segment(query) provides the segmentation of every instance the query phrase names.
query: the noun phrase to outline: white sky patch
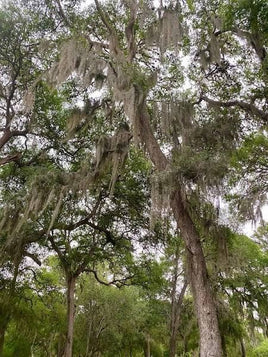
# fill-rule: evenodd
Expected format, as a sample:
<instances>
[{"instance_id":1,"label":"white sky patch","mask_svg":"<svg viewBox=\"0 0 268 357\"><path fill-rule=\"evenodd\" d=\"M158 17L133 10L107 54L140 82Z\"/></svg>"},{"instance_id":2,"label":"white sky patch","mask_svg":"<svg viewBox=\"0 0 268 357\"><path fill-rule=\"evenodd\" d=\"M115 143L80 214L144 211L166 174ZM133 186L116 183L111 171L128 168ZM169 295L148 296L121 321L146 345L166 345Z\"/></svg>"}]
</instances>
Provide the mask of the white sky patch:
<instances>
[{"instance_id":1,"label":"white sky patch","mask_svg":"<svg viewBox=\"0 0 268 357\"><path fill-rule=\"evenodd\" d=\"M243 225L243 233L250 237L252 237L254 233L258 228L260 225L260 223L254 224L253 222L249 221ZM268 205L266 205L261 209L262 213L262 218L264 222L268 222Z\"/></svg>"}]
</instances>

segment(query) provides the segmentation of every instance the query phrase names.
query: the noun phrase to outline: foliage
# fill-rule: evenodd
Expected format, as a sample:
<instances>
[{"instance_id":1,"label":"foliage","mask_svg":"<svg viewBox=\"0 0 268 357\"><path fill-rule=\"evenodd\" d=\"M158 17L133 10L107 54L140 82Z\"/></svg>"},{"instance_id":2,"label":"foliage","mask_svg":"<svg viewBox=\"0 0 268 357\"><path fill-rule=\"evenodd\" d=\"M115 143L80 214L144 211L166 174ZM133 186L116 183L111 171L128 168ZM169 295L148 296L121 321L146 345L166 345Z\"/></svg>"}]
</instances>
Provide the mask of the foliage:
<instances>
[{"instance_id":1,"label":"foliage","mask_svg":"<svg viewBox=\"0 0 268 357\"><path fill-rule=\"evenodd\" d=\"M252 239L233 229L231 216L222 221L222 209L218 203L224 199L224 204L236 220L262 221L262 207L267 203L267 82L268 6L265 0L164 1L157 5L150 1L97 1L85 8L79 0L57 1L9 1L0 6L0 255L2 265L0 273L0 355L5 334L4 355L62 355L66 341L66 308L69 276L76 279L75 304L74 356L100 354L104 356L127 355L140 356L150 347L152 355L162 356L168 353L172 304L178 297L189 268L189 257L197 254L190 243L195 235L205 262L205 278L215 301L225 353L231 355L240 354L241 340L249 350L258 339L253 337L255 330L267 333L267 225L260 228ZM180 306L177 353L181 355L194 355L199 349L198 319L193 315L198 303L188 290ZM176 226L170 207L179 193L181 204ZM267 344L265 340L251 352L255 356L265 354ZM185 235L186 217L192 225Z\"/></svg>"},{"instance_id":2,"label":"foliage","mask_svg":"<svg viewBox=\"0 0 268 357\"><path fill-rule=\"evenodd\" d=\"M264 340L259 344L261 345L259 345L250 352L250 356L255 357L255 356L257 357L261 357L267 355L268 347L267 339L265 340Z\"/></svg>"}]
</instances>

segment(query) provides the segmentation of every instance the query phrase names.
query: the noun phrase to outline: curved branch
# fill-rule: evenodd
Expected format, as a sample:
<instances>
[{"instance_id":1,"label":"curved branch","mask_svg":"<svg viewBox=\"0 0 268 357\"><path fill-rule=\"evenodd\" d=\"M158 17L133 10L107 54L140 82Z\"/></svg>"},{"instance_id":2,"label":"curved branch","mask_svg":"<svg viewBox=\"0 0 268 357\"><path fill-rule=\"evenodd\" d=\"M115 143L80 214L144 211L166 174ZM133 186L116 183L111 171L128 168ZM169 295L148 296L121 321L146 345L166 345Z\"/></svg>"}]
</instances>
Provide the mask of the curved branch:
<instances>
[{"instance_id":1,"label":"curved branch","mask_svg":"<svg viewBox=\"0 0 268 357\"><path fill-rule=\"evenodd\" d=\"M109 33L111 38L110 41L110 48L112 52L116 55L120 54L121 52L120 48L119 41L117 34L108 17L100 5L98 0L94 0L95 2L96 7L99 14L103 23L107 29Z\"/></svg>"},{"instance_id":2,"label":"curved branch","mask_svg":"<svg viewBox=\"0 0 268 357\"><path fill-rule=\"evenodd\" d=\"M114 29L110 23L105 13L101 7L98 0L95 0L95 4L98 12L104 25L105 25L111 35L115 35L115 33Z\"/></svg>"},{"instance_id":3,"label":"curved branch","mask_svg":"<svg viewBox=\"0 0 268 357\"><path fill-rule=\"evenodd\" d=\"M233 31L238 37L246 39L250 43L254 50L257 55L262 63L263 63L266 58L267 54L265 47L264 47L260 38L259 33L254 33L254 34L248 31L242 30L235 28Z\"/></svg>"},{"instance_id":4,"label":"curved branch","mask_svg":"<svg viewBox=\"0 0 268 357\"><path fill-rule=\"evenodd\" d=\"M67 225L56 225L52 228L57 229L61 229L67 231L72 231L76 229L85 225L87 225L95 230L96 230L101 233L104 233L106 237L106 241L107 243L111 243L114 247L116 243L114 238L111 232L108 230L98 225L91 222L90 221L89 219L95 214L93 213L91 214L85 218L80 220L80 221ZM94 208L93 211L94 212L95 212Z\"/></svg>"},{"instance_id":5,"label":"curved branch","mask_svg":"<svg viewBox=\"0 0 268 357\"><path fill-rule=\"evenodd\" d=\"M137 9L136 6L137 5L134 1L132 5L131 3L129 7L130 9L130 17L129 21L126 25L125 30L126 37L128 44L128 58L130 62L132 61L135 56L136 52L135 33L135 25Z\"/></svg>"},{"instance_id":6,"label":"curved branch","mask_svg":"<svg viewBox=\"0 0 268 357\"><path fill-rule=\"evenodd\" d=\"M126 283L126 281L131 279L135 276L134 275L130 276L120 279L115 279L109 282L106 282L100 279L96 271L92 269L89 268L84 270L86 272L88 272L93 274L95 278L100 284L108 286L114 285L118 287L120 287L128 285L130 285Z\"/></svg>"},{"instance_id":7,"label":"curved branch","mask_svg":"<svg viewBox=\"0 0 268 357\"><path fill-rule=\"evenodd\" d=\"M39 261L38 257L33 254L28 252L24 252L24 256L26 256L32 259L37 265L41 266L42 264L40 260Z\"/></svg>"},{"instance_id":8,"label":"curved branch","mask_svg":"<svg viewBox=\"0 0 268 357\"><path fill-rule=\"evenodd\" d=\"M68 262L66 260L65 254L61 251L59 247L54 240L54 238L50 235L48 238L48 239L50 242L53 249L57 254L59 258L59 259L63 265L65 270L68 269Z\"/></svg>"},{"instance_id":9,"label":"curved branch","mask_svg":"<svg viewBox=\"0 0 268 357\"><path fill-rule=\"evenodd\" d=\"M18 153L20 152L17 153L8 155L8 156L1 158L0 159L0 166L4 165L11 162L18 162L20 159L22 155L22 153Z\"/></svg>"},{"instance_id":10,"label":"curved branch","mask_svg":"<svg viewBox=\"0 0 268 357\"><path fill-rule=\"evenodd\" d=\"M56 2L58 6L58 13L63 20L65 24L65 25L70 26L70 23L67 17L66 16L62 6L60 0L56 0Z\"/></svg>"},{"instance_id":11,"label":"curved branch","mask_svg":"<svg viewBox=\"0 0 268 357\"><path fill-rule=\"evenodd\" d=\"M268 121L268 113L267 113L260 109L256 107L253 103L249 103L237 100L230 101L226 102L218 101L211 99L205 96L201 96L200 100L203 100L213 107L226 107L224 108L233 107L239 107L245 111L249 113L257 116L263 120L267 123Z\"/></svg>"},{"instance_id":12,"label":"curved branch","mask_svg":"<svg viewBox=\"0 0 268 357\"><path fill-rule=\"evenodd\" d=\"M18 130L10 131L10 129L9 128L5 128L2 137L0 139L0 149L13 137L20 136L24 136L29 132L26 130Z\"/></svg>"}]
</instances>

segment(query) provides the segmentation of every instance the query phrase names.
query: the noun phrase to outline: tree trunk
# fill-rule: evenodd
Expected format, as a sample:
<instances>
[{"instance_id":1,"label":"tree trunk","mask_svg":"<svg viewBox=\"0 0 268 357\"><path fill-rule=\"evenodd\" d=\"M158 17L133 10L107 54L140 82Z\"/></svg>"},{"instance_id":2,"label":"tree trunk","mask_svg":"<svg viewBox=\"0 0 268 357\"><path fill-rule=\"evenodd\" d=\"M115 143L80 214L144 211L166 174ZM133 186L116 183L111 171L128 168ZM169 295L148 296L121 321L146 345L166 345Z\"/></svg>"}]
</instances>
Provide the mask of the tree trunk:
<instances>
[{"instance_id":1,"label":"tree trunk","mask_svg":"<svg viewBox=\"0 0 268 357\"><path fill-rule=\"evenodd\" d=\"M5 336L6 328L0 328L0 357L4 356L3 355L4 342Z\"/></svg>"},{"instance_id":2,"label":"tree trunk","mask_svg":"<svg viewBox=\"0 0 268 357\"><path fill-rule=\"evenodd\" d=\"M91 328L92 322L90 322L89 326L87 339L86 350L85 356L87 357L90 356L90 344L91 332Z\"/></svg>"},{"instance_id":3,"label":"tree trunk","mask_svg":"<svg viewBox=\"0 0 268 357\"><path fill-rule=\"evenodd\" d=\"M216 306L213 298L213 294L211 289L204 256L199 235L185 205L178 182L178 188L173 194L170 202L172 210L182 237L185 243L187 251L187 273L193 296L200 334L200 357L222 357L222 352L221 339L220 334ZM166 157L163 153L152 131L150 124L150 117L145 104L145 96L141 88L135 87L137 109L135 121L141 140L145 145L151 160L158 171L165 171L169 163Z\"/></svg>"},{"instance_id":4,"label":"tree trunk","mask_svg":"<svg viewBox=\"0 0 268 357\"><path fill-rule=\"evenodd\" d=\"M190 282L198 323L200 335L200 357L218 357L222 356L221 338L219 328L216 307L211 289L204 256L201 244L200 238L190 217L184 205L182 197L178 189L174 194L171 202L171 206L183 239L186 245L187 251L187 274Z\"/></svg>"},{"instance_id":5,"label":"tree trunk","mask_svg":"<svg viewBox=\"0 0 268 357\"><path fill-rule=\"evenodd\" d=\"M222 353L223 357L228 357L227 355L226 344L225 337L226 336L222 335Z\"/></svg>"},{"instance_id":6,"label":"tree trunk","mask_svg":"<svg viewBox=\"0 0 268 357\"><path fill-rule=\"evenodd\" d=\"M244 342L242 338L241 338L240 342L241 350L241 357L246 357L246 352Z\"/></svg>"},{"instance_id":7,"label":"tree trunk","mask_svg":"<svg viewBox=\"0 0 268 357\"><path fill-rule=\"evenodd\" d=\"M170 357L174 357L176 356L177 344L177 332L174 327L173 329L172 327L171 332L169 344L169 355Z\"/></svg>"},{"instance_id":8,"label":"tree trunk","mask_svg":"<svg viewBox=\"0 0 268 357\"><path fill-rule=\"evenodd\" d=\"M146 356L149 357L151 356L150 347L150 339L148 335L147 344Z\"/></svg>"},{"instance_id":9,"label":"tree trunk","mask_svg":"<svg viewBox=\"0 0 268 357\"><path fill-rule=\"evenodd\" d=\"M169 341L170 351L170 357L175 357L177 349L177 335L180 321L181 311L182 304L185 292L188 284L186 280L179 295L178 299L176 299L174 295L172 298L172 303L171 320L170 343ZM174 279L174 288L176 288L177 283L177 279ZM175 290L174 293L175 295Z\"/></svg>"},{"instance_id":10,"label":"tree trunk","mask_svg":"<svg viewBox=\"0 0 268 357\"><path fill-rule=\"evenodd\" d=\"M176 253L174 259L174 267L172 283L171 299L171 303L170 326L170 334L169 349L169 353L170 357L175 357L177 348L177 336L180 320L182 304L184 296L188 284L186 280L180 292L179 296L177 296L177 290L179 274L179 268L180 248L178 243L177 245Z\"/></svg>"},{"instance_id":11,"label":"tree trunk","mask_svg":"<svg viewBox=\"0 0 268 357\"><path fill-rule=\"evenodd\" d=\"M2 322L0 328L0 357L4 356L3 355L4 344L5 338L5 334L9 324L12 314L10 310L4 312L4 316L1 317ZM9 292L7 296L7 300L11 303L11 307L13 304L13 297L15 296L15 292L17 277L18 277L20 260L18 260L15 264L14 268L14 272L13 279L12 279Z\"/></svg>"},{"instance_id":12,"label":"tree trunk","mask_svg":"<svg viewBox=\"0 0 268 357\"><path fill-rule=\"evenodd\" d=\"M151 350L150 341L150 336L148 333L146 336L146 347L145 345L144 353L145 357L149 357L151 356L151 352L150 348Z\"/></svg>"},{"instance_id":13,"label":"tree trunk","mask_svg":"<svg viewBox=\"0 0 268 357\"><path fill-rule=\"evenodd\" d=\"M60 357L64 356L64 347L65 347L64 345L65 341L64 343L65 338L64 340L63 336L60 335L58 340L57 347L57 357Z\"/></svg>"},{"instance_id":14,"label":"tree trunk","mask_svg":"<svg viewBox=\"0 0 268 357\"><path fill-rule=\"evenodd\" d=\"M73 339L74 328L75 306L74 296L75 290L76 278L73 276L68 276L68 274L66 278L67 286L67 333L64 352L64 357L72 357Z\"/></svg>"}]
</instances>

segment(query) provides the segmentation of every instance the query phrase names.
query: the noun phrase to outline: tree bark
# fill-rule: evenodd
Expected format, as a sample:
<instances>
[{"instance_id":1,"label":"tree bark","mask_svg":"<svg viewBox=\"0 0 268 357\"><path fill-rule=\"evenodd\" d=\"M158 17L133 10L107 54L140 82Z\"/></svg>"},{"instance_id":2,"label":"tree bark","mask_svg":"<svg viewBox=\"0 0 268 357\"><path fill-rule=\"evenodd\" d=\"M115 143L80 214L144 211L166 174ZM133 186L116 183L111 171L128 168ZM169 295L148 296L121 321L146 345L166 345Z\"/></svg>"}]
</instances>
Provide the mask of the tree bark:
<instances>
[{"instance_id":1,"label":"tree bark","mask_svg":"<svg viewBox=\"0 0 268 357\"><path fill-rule=\"evenodd\" d=\"M5 336L6 328L0 328L0 357L4 356L3 355L4 341Z\"/></svg>"},{"instance_id":2,"label":"tree bark","mask_svg":"<svg viewBox=\"0 0 268 357\"><path fill-rule=\"evenodd\" d=\"M73 341L74 328L75 306L75 302L74 297L76 281L76 277L67 275L66 279L67 285L67 333L64 352L64 357L72 357Z\"/></svg>"},{"instance_id":3,"label":"tree bark","mask_svg":"<svg viewBox=\"0 0 268 357\"><path fill-rule=\"evenodd\" d=\"M7 128L4 132L1 138L0 139L0 149L11 139L12 135L12 134L9 128Z\"/></svg>"},{"instance_id":4,"label":"tree bark","mask_svg":"<svg viewBox=\"0 0 268 357\"><path fill-rule=\"evenodd\" d=\"M241 350L241 357L246 357L246 352L244 342L242 338L241 338L240 342Z\"/></svg>"},{"instance_id":5,"label":"tree bark","mask_svg":"<svg viewBox=\"0 0 268 357\"><path fill-rule=\"evenodd\" d=\"M200 357L218 357L222 356L222 352L221 339L215 302L213 296L206 267L206 264L201 244L200 238L183 202L183 199L178 189L173 195L171 202L171 206L183 239L186 245L187 251L187 274L190 282L198 323L200 335Z\"/></svg>"},{"instance_id":6,"label":"tree bark","mask_svg":"<svg viewBox=\"0 0 268 357\"><path fill-rule=\"evenodd\" d=\"M146 336L146 345L144 349L144 353L145 357L150 357L151 355L151 351L150 340L150 336L148 333Z\"/></svg>"},{"instance_id":7,"label":"tree bark","mask_svg":"<svg viewBox=\"0 0 268 357\"><path fill-rule=\"evenodd\" d=\"M5 338L5 334L9 324L11 317L11 311L7 311L9 312L6 312L5 316L2 316L2 322L0 328L0 357L4 356L3 355L3 353ZM19 271L19 267L20 261L19 259L15 264L14 268L14 272L13 279L12 279L9 292L7 296L7 299L11 302L15 294L16 283Z\"/></svg>"},{"instance_id":8,"label":"tree bark","mask_svg":"<svg viewBox=\"0 0 268 357\"><path fill-rule=\"evenodd\" d=\"M181 313L182 304L184 296L188 283L189 282L185 281L179 296L177 300L175 296L175 291L177 284L177 279L178 278L174 279L174 286L172 300L171 322L170 341L169 343L170 357L175 357L177 349L177 334L179 326ZM178 265L177 265L175 271L179 270L177 269Z\"/></svg>"},{"instance_id":9,"label":"tree bark","mask_svg":"<svg viewBox=\"0 0 268 357\"><path fill-rule=\"evenodd\" d=\"M179 184L178 182L178 189L172 194L170 203L176 221L187 250L187 273L193 296L200 334L200 357L222 357L222 352L221 339L216 308L215 302L213 296L207 271L205 259L199 235L185 205ZM135 102L138 103L136 115L135 125L138 125L138 131L140 134L141 140L144 144L149 154L151 160L158 171L162 171L166 169L169 163L166 157L163 153L152 131L150 124L150 118L145 103L145 95L142 90L136 87L136 98Z\"/></svg>"}]
</instances>

